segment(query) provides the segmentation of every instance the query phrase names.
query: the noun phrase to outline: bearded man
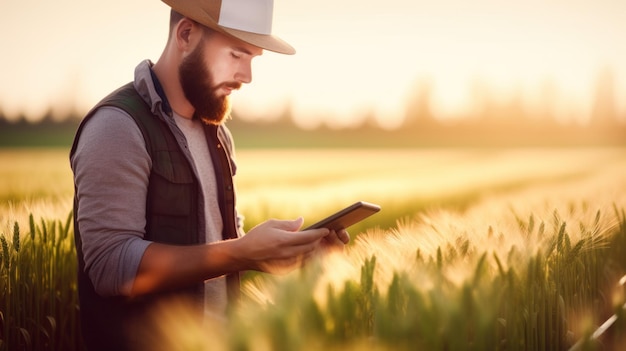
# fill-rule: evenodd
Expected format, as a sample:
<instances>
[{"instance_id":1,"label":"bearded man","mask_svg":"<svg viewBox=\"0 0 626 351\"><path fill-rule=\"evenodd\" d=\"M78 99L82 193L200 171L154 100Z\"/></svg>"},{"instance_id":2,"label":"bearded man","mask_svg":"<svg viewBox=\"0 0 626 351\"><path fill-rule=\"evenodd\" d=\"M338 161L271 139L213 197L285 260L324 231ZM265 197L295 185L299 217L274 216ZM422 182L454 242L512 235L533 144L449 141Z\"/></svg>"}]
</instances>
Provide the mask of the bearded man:
<instances>
[{"instance_id":1,"label":"bearded man","mask_svg":"<svg viewBox=\"0 0 626 351\"><path fill-rule=\"evenodd\" d=\"M236 301L239 291L239 273L246 270L269 272L289 271L318 251L330 247L341 247L350 240L346 232L323 229L300 231L302 219L265 221L244 234L236 208L233 179L236 169L231 135L224 123L230 112L229 94L252 80L251 61L266 50L287 54L296 53L290 45L271 34L273 0L162 0L171 7L170 30L165 49L156 63L146 60L136 66L134 81L123 86L98 103L85 117L77 132L70 156L75 185L74 216L75 239L79 266L78 277L82 334L87 350L136 350L143 342L132 326L142 325L150 311L159 303L173 299L182 299L196 305L199 316L225 316L228 307Z\"/></svg>"}]
</instances>

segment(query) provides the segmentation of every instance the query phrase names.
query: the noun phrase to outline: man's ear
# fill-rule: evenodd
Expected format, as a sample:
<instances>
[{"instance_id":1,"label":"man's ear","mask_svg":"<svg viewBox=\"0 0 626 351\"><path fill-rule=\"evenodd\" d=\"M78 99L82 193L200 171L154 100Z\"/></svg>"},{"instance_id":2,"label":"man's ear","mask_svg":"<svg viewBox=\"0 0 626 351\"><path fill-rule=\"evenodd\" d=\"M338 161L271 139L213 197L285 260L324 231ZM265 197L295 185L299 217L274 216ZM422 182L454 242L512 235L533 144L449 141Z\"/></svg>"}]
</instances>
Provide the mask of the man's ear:
<instances>
[{"instance_id":1,"label":"man's ear","mask_svg":"<svg viewBox=\"0 0 626 351\"><path fill-rule=\"evenodd\" d=\"M198 26L195 22L185 17L179 21L174 30L176 44L179 50L183 52L187 52L191 50L194 45L193 35L198 31Z\"/></svg>"}]
</instances>

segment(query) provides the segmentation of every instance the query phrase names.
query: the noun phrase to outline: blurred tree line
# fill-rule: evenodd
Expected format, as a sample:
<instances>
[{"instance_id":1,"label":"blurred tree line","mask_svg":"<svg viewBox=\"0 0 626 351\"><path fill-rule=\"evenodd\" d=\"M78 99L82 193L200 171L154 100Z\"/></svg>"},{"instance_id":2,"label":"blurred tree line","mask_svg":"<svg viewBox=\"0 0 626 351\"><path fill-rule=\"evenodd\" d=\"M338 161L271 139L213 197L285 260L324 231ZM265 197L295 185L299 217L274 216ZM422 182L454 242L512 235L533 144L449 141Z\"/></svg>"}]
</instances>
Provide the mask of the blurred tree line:
<instances>
[{"instance_id":1,"label":"blurred tree line","mask_svg":"<svg viewBox=\"0 0 626 351\"><path fill-rule=\"evenodd\" d=\"M483 88L475 87L473 91L474 110L454 119L442 119L432 111L432 85L427 81L418 81L410 95L405 107L404 122L399 128L389 130L381 127L372 112L363 118L363 123L355 127L334 129L324 125L312 130L298 128L289 104L285 105L282 113L270 122L252 122L238 115L236 108L233 112L233 118L227 122L237 141L238 147L406 147L487 146L495 147L508 146L626 146L626 115L619 115L614 76L610 70L605 70L598 76L594 90L593 105L586 122L582 123L570 120L563 120L554 112L553 99L550 89L544 94L545 105L538 109L528 109L520 94L503 103L495 100ZM0 105L0 147L50 146L55 147L69 147L82 115L74 110L65 116L58 116L51 107L37 122L30 121L26 116L10 119L3 114Z\"/></svg>"}]
</instances>

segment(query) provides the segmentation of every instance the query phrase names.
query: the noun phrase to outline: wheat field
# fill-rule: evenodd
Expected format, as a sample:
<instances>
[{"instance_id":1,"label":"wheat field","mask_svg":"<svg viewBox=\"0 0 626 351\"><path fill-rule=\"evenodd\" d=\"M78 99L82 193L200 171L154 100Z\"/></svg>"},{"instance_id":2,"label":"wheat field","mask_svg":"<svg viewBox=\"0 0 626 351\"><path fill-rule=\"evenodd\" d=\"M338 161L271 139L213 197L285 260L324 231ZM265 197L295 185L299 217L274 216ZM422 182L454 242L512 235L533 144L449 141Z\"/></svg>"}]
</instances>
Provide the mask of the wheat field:
<instances>
[{"instance_id":1,"label":"wheat field","mask_svg":"<svg viewBox=\"0 0 626 351\"><path fill-rule=\"evenodd\" d=\"M234 311L228 325L195 326L184 323L185 311L170 306L158 312L165 338L150 347L156 350L316 350L320 348L362 350L562 350L577 347L582 350L618 350L625 345L626 325L620 317L609 336L591 338L592 332L613 313L619 316L626 298L618 280L626 274L626 149L618 148L446 149L238 150L238 209L246 218L247 229L268 218L292 218L303 216L308 224L357 200L379 203L383 211L349 230L353 239L344 252L321 258L303 269L286 276L252 275L244 281L242 305ZM0 150L0 231L3 247L0 294L1 350L17 345L24 349L78 349L75 318L67 318L76 307L72 233L69 223L73 188L67 150ZM26 296L28 274L41 274L25 268L30 260L46 261L47 283L37 289L39 296ZM18 312L18 298L31 304L30 312ZM37 301L48 301L51 296L63 296L57 303L38 306ZM36 319L36 327L24 321Z\"/></svg>"}]
</instances>

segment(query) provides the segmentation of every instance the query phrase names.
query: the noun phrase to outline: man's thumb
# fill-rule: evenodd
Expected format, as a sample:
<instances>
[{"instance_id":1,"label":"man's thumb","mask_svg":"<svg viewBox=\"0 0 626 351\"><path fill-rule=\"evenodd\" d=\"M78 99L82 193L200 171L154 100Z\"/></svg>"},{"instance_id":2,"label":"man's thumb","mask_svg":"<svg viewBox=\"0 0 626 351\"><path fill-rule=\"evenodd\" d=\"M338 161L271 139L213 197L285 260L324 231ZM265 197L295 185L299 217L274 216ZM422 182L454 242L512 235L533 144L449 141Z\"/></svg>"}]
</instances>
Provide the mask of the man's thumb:
<instances>
[{"instance_id":1,"label":"man's thumb","mask_svg":"<svg viewBox=\"0 0 626 351\"><path fill-rule=\"evenodd\" d=\"M302 217L298 217L297 219L284 221L284 225L283 229L287 230L288 231L298 231L302 226L304 221Z\"/></svg>"}]
</instances>

